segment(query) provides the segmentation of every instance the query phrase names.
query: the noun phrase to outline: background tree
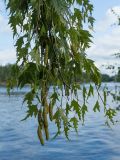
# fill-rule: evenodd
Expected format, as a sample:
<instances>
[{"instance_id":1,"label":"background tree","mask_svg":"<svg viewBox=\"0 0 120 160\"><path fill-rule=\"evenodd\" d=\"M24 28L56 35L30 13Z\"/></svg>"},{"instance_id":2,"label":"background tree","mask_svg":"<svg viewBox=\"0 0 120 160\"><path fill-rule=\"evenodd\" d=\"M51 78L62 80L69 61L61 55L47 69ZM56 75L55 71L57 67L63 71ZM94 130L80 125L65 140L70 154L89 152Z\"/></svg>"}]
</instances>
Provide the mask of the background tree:
<instances>
[{"instance_id":1,"label":"background tree","mask_svg":"<svg viewBox=\"0 0 120 160\"><path fill-rule=\"evenodd\" d=\"M94 89L91 83L88 90L87 90L84 84L80 84L76 81L78 77L83 83L85 80L83 74L85 74L94 84L97 90L98 91L101 83L99 71L92 60L88 59L85 52L90 46L91 40L91 35L88 30L88 27L93 27L94 18L92 16L93 5L87 0L6 0L7 8L9 12L9 23L13 32L13 36L16 41L15 45L17 54L17 59L16 64L14 67L14 74L8 84L8 88L12 88L15 84L22 89L27 84L29 84L31 89L24 97L24 101L28 108L27 115L24 120L31 116L38 117L38 129L37 131L41 144L44 145L43 133L48 141L49 137L49 123L48 118L56 124L57 130L56 136L64 132L66 137L68 138L69 129L74 128L77 133L77 131L79 122L84 123L84 117L86 112L88 111L87 106L87 101L90 96L94 94ZM103 105L104 103L104 114L112 123L115 110L106 107L106 92L104 92ZM94 111L100 111L100 107L98 99L97 99L93 108ZM78 90L80 90L82 94L81 98L78 97ZM71 111L74 113L72 117L70 115ZM50 93L50 87L52 87L52 93ZM98 97L101 97L98 92ZM65 103L62 102L64 98Z\"/></svg>"},{"instance_id":2,"label":"background tree","mask_svg":"<svg viewBox=\"0 0 120 160\"><path fill-rule=\"evenodd\" d=\"M0 84L6 84L7 80L10 78L12 73L11 74L12 70L12 66L14 65L8 64L4 66L0 66Z\"/></svg>"}]
</instances>

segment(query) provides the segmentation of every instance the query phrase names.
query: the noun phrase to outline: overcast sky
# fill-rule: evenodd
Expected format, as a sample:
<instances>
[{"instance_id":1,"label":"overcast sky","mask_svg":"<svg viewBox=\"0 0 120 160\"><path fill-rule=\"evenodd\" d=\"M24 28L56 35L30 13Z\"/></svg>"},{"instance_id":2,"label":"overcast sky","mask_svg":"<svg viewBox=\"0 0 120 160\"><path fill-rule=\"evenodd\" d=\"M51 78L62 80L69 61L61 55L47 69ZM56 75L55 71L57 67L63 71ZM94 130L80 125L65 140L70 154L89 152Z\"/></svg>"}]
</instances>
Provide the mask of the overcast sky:
<instances>
[{"instance_id":1,"label":"overcast sky","mask_svg":"<svg viewBox=\"0 0 120 160\"><path fill-rule=\"evenodd\" d=\"M120 26L113 24L118 22L116 16L111 12L111 8L113 8L114 9L116 13L120 14L120 0L91 0L94 6L94 10L93 15L96 20L96 21L94 25L94 32L92 32L94 38L91 40L93 40L93 44L92 44L90 49L87 52L88 57L94 60L96 64L102 72L106 72L106 71L102 65L107 64L114 64L116 63L120 65L120 61L119 59L115 59L112 55L115 53L120 52ZM4 3L3 5L2 0L0 0L0 64L4 65L5 64L10 63L14 63L16 59L16 55L14 45L13 36L12 38L12 33L8 24L8 19L7 14L5 10Z\"/></svg>"}]
</instances>

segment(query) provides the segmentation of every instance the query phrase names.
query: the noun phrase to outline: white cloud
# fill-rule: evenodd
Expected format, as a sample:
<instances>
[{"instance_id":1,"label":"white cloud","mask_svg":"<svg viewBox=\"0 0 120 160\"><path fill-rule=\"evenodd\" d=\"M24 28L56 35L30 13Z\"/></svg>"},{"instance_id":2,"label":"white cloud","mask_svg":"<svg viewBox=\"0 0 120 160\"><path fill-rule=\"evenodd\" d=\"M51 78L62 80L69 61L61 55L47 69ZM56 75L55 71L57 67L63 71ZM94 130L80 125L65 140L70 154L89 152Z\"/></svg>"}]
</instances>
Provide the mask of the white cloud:
<instances>
[{"instance_id":1,"label":"white cloud","mask_svg":"<svg viewBox=\"0 0 120 160\"><path fill-rule=\"evenodd\" d=\"M97 59L97 56L103 58L101 57L105 58L105 57L109 59L110 58L109 56L119 51L120 49L120 28L115 28L117 29L112 30L112 32L107 33L103 35L103 34L100 35L95 37L93 41L94 41L94 45L93 43L90 49L89 48L88 55L89 55L93 57L96 57Z\"/></svg>"},{"instance_id":2,"label":"white cloud","mask_svg":"<svg viewBox=\"0 0 120 160\"><path fill-rule=\"evenodd\" d=\"M16 53L14 47L13 49L13 44L11 40L12 38L12 32L9 25L8 24L8 18L6 14L7 14L5 9L5 5L2 0L1 2L0 0L0 65L4 65L8 63L14 63L16 59Z\"/></svg>"},{"instance_id":3,"label":"white cloud","mask_svg":"<svg viewBox=\"0 0 120 160\"><path fill-rule=\"evenodd\" d=\"M5 10L5 5L3 1L1 0L0 3L0 12L4 12L2 11Z\"/></svg>"},{"instance_id":4,"label":"white cloud","mask_svg":"<svg viewBox=\"0 0 120 160\"><path fill-rule=\"evenodd\" d=\"M5 17L1 15L0 16L0 33L11 33L11 31L10 27L8 23L8 19Z\"/></svg>"},{"instance_id":5,"label":"white cloud","mask_svg":"<svg viewBox=\"0 0 120 160\"><path fill-rule=\"evenodd\" d=\"M16 54L15 50L11 48L11 49L0 50L0 65L4 65L8 63L15 63L16 59Z\"/></svg>"},{"instance_id":6,"label":"white cloud","mask_svg":"<svg viewBox=\"0 0 120 160\"><path fill-rule=\"evenodd\" d=\"M87 51L88 55L88 57L94 60L96 64L99 68L100 70L105 72L104 68L100 67L104 64L113 64L118 63L120 66L120 59L118 59L114 58L113 54L116 53L120 52L120 26L116 25L117 26L112 26L110 25L115 23L117 19L115 15L113 15L112 11L111 13L111 9L108 9L104 18L96 24L95 32L96 30L96 32L94 36L93 43L91 46L91 48ZM113 7L114 11L118 14L120 15L120 6Z\"/></svg>"},{"instance_id":7,"label":"white cloud","mask_svg":"<svg viewBox=\"0 0 120 160\"><path fill-rule=\"evenodd\" d=\"M96 24L95 29L96 32L100 31L104 32L102 31L108 31L106 30L110 29L111 26L115 26L113 25L118 23L118 17L116 16L120 15L120 6L116 6L112 8L110 8L107 10L104 18ZM113 14L112 10L114 10L115 14Z\"/></svg>"},{"instance_id":8,"label":"white cloud","mask_svg":"<svg viewBox=\"0 0 120 160\"><path fill-rule=\"evenodd\" d=\"M0 33L11 33L11 30L9 25L8 24L8 17L5 15L7 15L7 11L6 11L4 2L2 1L0 1Z\"/></svg>"}]
</instances>

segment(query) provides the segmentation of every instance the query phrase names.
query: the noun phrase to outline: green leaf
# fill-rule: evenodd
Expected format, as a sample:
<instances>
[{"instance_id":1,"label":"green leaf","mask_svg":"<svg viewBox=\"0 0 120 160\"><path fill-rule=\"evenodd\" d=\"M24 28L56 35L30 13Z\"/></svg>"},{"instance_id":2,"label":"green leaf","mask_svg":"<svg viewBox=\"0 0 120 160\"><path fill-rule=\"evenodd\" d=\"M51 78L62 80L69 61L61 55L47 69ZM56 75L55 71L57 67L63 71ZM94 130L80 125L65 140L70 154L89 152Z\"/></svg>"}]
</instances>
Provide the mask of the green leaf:
<instances>
[{"instance_id":1,"label":"green leaf","mask_svg":"<svg viewBox=\"0 0 120 160\"><path fill-rule=\"evenodd\" d=\"M72 122L75 130L77 134L78 130L78 122L79 122L77 118L75 117L74 117L70 119L70 122Z\"/></svg>"},{"instance_id":2,"label":"green leaf","mask_svg":"<svg viewBox=\"0 0 120 160\"><path fill-rule=\"evenodd\" d=\"M114 120L113 119L115 115L116 117L116 110L111 108L110 108L106 110L106 115L113 124L114 124Z\"/></svg>"},{"instance_id":3,"label":"green leaf","mask_svg":"<svg viewBox=\"0 0 120 160\"><path fill-rule=\"evenodd\" d=\"M94 89L92 85L90 84L89 90L87 98L88 99L91 95L94 96Z\"/></svg>"},{"instance_id":4,"label":"green leaf","mask_svg":"<svg viewBox=\"0 0 120 160\"><path fill-rule=\"evenodd\" d=\"M73 108L73 109L76 113L78 116L80 120L81 118L81 108L79 104L76 100L72 100L71 104L71 108Z\"/></svg>"},{"instance_id":5,"label":"green leaf","mask_svg":"<svg viewBox=\"0 0 120 160\"><path fill-rule=\"evenodd\" d=\"M70 107L70 106L67 102L66 104L66 117L69 113L70 110L71 112Z\"/></svg>"},{"instance_id":6,"label":"green leaf","mask_svg":"<svg viewBox=\"0 0 120 160\"><path fill-rule=\"evenodd\" d=\"M93 109L94 112L99 111L100 113L100 106L98 100L97 100L95 105Z\"/></svg>"},{"instance_id":7,"label":"green leaf","mask_svg":"<svg viewBox=\"0 0 120 160\"><path fill-rule=\"evenodd\" d=\"M85 104L86 94L87 96L87 91L84 85L83 90L83 96L84 102Z\"/></svg>"},{"instance_id":8,"label":"green leaf","mask_svg":"<svg viewBox=\"0 0 120 160\"><path fill-rule=\"evenodd\" d=\"M107 95L106 91L103 91L104 97L104 106L106 106L107 97L106 93Z\"/></svg>"},{"instance_id":9,"label":"green leaf","mask_svg":"<svg viewBox=\"0 0 120 160\"><path fill-rule=\"evenodd\" d=\"M23 102L23 103L26 102L27 102L28 105L31 105L35 95L34 90L31 91L26 94L25 95Z\"/></svg>"},{"instance_id":10,"label":"green leaf","mask_svg":"<svg viewBox=\"0 0 120 160\"><path fill-rule=\"evenodd\" d=\"M84 104L83 103L82 110L82 117L84 123L85 112L86 113L88 111L87 106Z\"/></svg>"},{"instance_id":11,"label":"green leaf","mask_svg":"<svg viewBox=\"0 0 120 160\"><path fill-rule=\"evenodd\" d=\"M50 98L54 100L54 101L58 100L59 102L59 98L57 93L55 91L51 96Z\"/></svg>"},{"instance_id":12,"label":"green leaf","mask_svg":"<svg viewBox=\"0 0 120 160\"><path fill-rule=\"evenodd\" d=\"M65 124L64 129L65 135L68 140L69 140L69 134L68 136L69 131L69 127L66 125Z\"/></svg>"},{"instance_id":13,"label":"green leaf","mask_svg":"<svg viewBox=\"0 0 120 160\"><path fill-rule=\"evenodd\" d=\"M27 111L27 113L26 117L21 120L22 121L23 121L30 117L35 116L36 117L38 113L38 110L37 105L32 105L27 107L30 109Z\"/></svg>"}]
</instances>

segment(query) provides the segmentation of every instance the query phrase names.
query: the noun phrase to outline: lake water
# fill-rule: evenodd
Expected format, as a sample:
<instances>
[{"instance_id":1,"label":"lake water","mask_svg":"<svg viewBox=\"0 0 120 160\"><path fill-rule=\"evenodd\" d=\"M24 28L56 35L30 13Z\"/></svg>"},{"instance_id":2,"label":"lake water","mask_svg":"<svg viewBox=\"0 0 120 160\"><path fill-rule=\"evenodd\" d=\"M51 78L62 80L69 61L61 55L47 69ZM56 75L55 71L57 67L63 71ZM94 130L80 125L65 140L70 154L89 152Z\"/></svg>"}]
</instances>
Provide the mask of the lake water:
<instances>
[{"instance_id":1,"label":"lake water","mask_svg":"<svg viewBox=\"0 0 120 160\"><path fill-rule=\"evenodd\" d=\"M63 135L60 136L54 140L50 140L50 141L45 143L45 146L41 146L37 137L36 131L37 127L37 121L33 118L29 119L26 121L21 122L20 120L25 117L25 112L26 108L22 105L23 95L27 88L22 91L17 93L17 95L11 95L11 97L7 97L6 90L3 86L0 89L0 160L120 160L120 123L119 123L112 127L112 130L104 125L104 118L102 114L98 113L95 114L90 110L86 117L86 121L84 126L80 126L79 131L79 135L77 135L73 132L70 133L71 140L69 141L66 140ZM90 105L95 103L95 98L90 98ZM53 136L55 131L51 124L51 137ZM111 97L108 97L108 102L112 105L110 106L115 106L115 104L112 104ZM114 88L114 84L107 84L112 89ZM119 114L118 117L119 119Z\"/></svg>"}]
</instances>

